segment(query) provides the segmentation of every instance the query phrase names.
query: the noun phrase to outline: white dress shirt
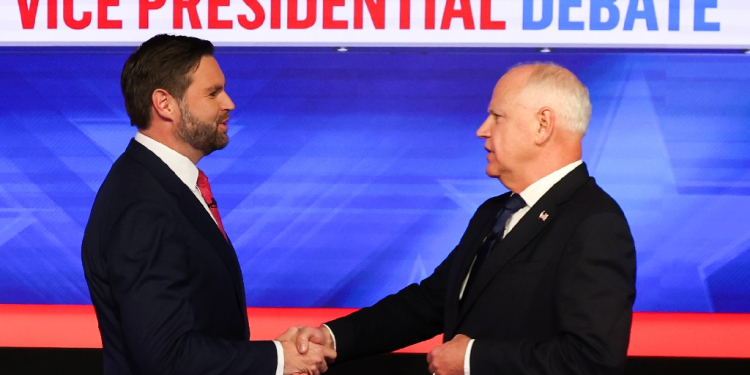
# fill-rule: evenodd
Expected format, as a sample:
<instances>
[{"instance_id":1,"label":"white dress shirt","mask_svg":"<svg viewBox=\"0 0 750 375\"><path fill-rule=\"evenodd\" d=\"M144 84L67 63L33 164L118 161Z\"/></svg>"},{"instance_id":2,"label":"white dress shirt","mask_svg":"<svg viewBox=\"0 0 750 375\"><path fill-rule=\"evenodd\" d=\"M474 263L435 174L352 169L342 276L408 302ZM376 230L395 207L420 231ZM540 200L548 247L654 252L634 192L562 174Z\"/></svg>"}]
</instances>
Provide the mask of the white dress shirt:
<instances>
[{"instance_id":1,"label":"white dress shirt","mask_svg":"<svg viewBox=\"0 0 750 375\"><path fill-rule=\"evenodd\" d=\"M582 161L578 160L563 167L538 180L529 186L519 194L526 204L526 205L514 213L506 222L502 238L504 238L516 225L530 209L545 194L558 182L582 163ZM471 339L466 349L464 360L464 375L470 375L470 354L475 340ZM459 299L463 297L463 293L471 271L471 266L469 272L466 276L459 295Z\"/></svg>"},{"instance_id":2,"label":"white dress shirt","mask_svg":"<svg viewBox=\"0 0 750 375\"><path fill-rule=\"evenodd\" d=\"M163 144L147 136L140 132L135 135L134 139L152 152L164 162L191 191L202 205L210 217L216 222L216 218L212 214L197 185L197 181L199 173L197 166L185 156ZM278 341L274 341L277 353L277 364L276 375L283 375L284 363L284 353L282 345Z\"/></svg>"}]
</instances>

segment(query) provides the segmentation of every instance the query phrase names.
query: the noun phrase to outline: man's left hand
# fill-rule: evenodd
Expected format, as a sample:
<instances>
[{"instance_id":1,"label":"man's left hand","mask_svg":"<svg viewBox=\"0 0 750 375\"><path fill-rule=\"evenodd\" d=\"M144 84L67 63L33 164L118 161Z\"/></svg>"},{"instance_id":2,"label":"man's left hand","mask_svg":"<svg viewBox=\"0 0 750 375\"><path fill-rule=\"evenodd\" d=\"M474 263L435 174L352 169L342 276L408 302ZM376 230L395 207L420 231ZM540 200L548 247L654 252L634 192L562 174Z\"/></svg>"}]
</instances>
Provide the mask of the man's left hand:
<instances>
[{"instance_id":1,"label":"man's left hand","mask_svg":"<svg viewBox=\"0 0 750 375\"><path fill-rule=\"evenodd\" d=\"M464 358L468 344L471 339L467 336L458 333L452 340L434 348L427 356L427 361L429 365L429 371L434 374L439 375L464 375Z\"/></svg>"}]
</instances>

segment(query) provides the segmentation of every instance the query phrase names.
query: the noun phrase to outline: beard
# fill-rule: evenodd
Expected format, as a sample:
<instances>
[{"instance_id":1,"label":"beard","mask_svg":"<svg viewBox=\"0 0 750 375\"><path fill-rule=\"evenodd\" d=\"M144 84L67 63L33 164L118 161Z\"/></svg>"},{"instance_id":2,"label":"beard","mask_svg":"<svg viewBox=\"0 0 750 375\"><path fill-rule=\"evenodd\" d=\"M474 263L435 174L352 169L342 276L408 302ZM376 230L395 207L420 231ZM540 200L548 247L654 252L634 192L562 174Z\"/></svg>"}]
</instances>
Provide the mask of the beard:
<instances>
[{"instance_id":1,"label":"beard","mask_svg":"<svg viewBox=\"0 0 750 375\"><path fill-rule=\"evenodd\" d=\"M204 155L208 155L214 151L222 149L228 144L229 139L226 134L219 131L218 124L224 121L224 117L213 122L204 122L192 115L186 101L180 101L179 105L182 115L181 121L177 127L177 133L179 138L190 145L195 149L202 152Z\"/></svg>"}]
</instances>

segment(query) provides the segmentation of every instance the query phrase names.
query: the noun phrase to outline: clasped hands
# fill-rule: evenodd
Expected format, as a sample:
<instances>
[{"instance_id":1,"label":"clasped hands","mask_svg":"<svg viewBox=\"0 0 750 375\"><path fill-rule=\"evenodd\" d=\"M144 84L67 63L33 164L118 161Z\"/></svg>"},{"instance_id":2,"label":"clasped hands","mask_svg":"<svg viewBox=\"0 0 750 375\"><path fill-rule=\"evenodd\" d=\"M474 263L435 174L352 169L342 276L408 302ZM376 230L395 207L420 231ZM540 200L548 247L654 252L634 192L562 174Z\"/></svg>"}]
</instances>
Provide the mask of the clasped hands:
<instances>
[{"instance_id":1,"label":"clasped hands","mask_svg":"<svg viewBox=\"0 0 750 375\"><path fill-rule=\"evenodd\" d=\"M334 362L336 355L333 340L327 328L318 328L299 326L290 328L276 340L283 344L286 359L284 375L305 373L318 375L323 372L327 371L327 364ZM433 374L446 375L464 375L464 358L470 338L459 333L451 340L433 349L427 356L428 368Z\"/></svg>"},{"instance_id":2,"label":"clasped hands","mask_svg":"<svg viewBox=\"0 0 750 375\"><path fill-rule=\"evenodd\" d=\"M335 360L336 356L332 337L326 328L317 328L301 326L296 326L290 328L276 339L283 347L285 360L284 365L284 375L301 374L318 375L328 370L327 365Z\"/></svg>"}]
</instances>

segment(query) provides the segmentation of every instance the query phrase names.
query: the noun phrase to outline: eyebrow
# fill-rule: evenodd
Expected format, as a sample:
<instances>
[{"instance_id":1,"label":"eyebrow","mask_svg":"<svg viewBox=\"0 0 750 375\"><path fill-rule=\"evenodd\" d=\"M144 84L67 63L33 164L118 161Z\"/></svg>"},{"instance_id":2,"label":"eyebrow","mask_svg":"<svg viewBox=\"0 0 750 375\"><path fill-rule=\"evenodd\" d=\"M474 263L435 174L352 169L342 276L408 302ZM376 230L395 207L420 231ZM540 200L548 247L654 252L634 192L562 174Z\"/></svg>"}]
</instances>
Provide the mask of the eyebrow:
<instances>
[{"instance_id":1,"label":"eyebrow","mask_svg":"<svg viewBox=\"0 0 750 375\"><path fill-rule=\"evenodd\" d=\"M211 93L223 90L224 88L225 90L225 85L214 85L207 88L206 87L206 92Z\"/></svg>"}]
</instances>

